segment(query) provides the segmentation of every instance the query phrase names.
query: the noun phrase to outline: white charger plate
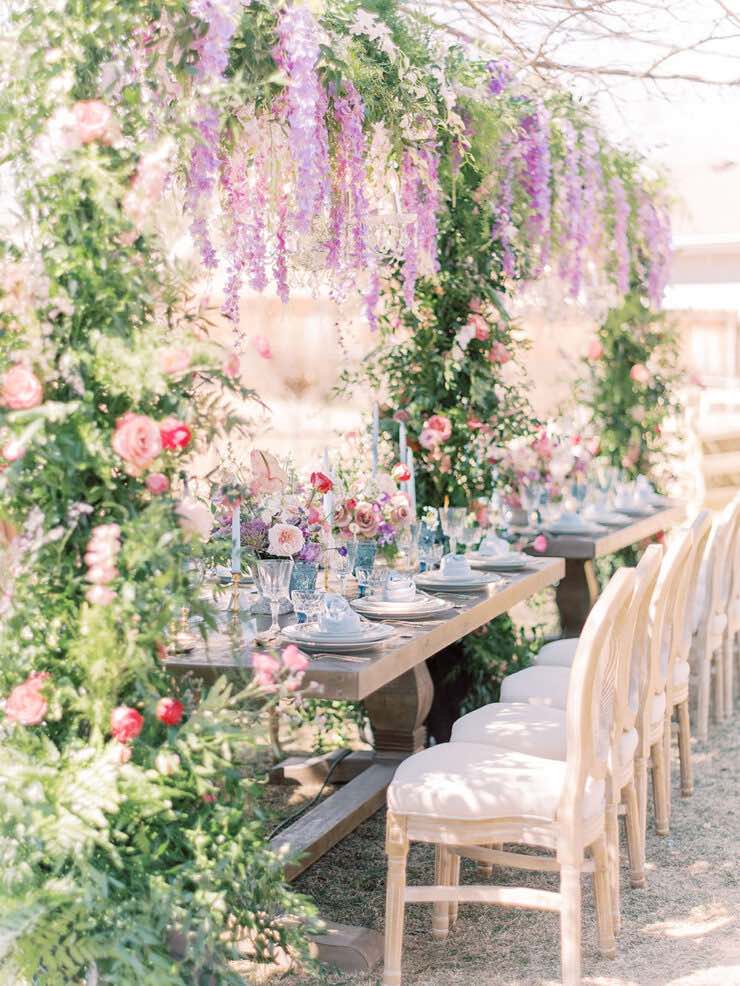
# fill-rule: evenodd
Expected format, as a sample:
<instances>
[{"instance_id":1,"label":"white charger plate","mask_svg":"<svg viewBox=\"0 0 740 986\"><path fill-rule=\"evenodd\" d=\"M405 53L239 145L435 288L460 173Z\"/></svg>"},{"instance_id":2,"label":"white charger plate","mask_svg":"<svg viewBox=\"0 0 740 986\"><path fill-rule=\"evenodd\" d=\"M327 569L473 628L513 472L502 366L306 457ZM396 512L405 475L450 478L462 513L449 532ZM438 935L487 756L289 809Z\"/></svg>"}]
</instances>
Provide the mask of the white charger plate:
<instances>
[{"instance_id":1,"label":"white charger plate","mask_svg":"<svg viewBox=\"0 0 740 986\"><path fill-rule=\"evenodd\" d=\"M352 607L358 612L365 616L375 619L422 619L435 616L449 609L449 604L444 601L433 596L419 595L414 601L394 602L374 598L364 599L356 599L351 602Z\"/></svg>"},{"instance_id":2,"label":"white charger plate","mask_svg":"<svg viewBox=\"0 0 740 986\"><path fill-rule=\"evenodd\" d=\"M498 577L494 575L480 574L475 573L462 579L446 579L436 572L430 573L421 573L413 577L416 584L421 588L447 592L463 592L473 590L481 590L499 581Z\"/></svg>"},{"instance_id":3,"label":"white charger plate","mask_svg":"<svg viewBox=\"0 0 740 986\"><path fill-rule=\"evenodd\" d=\"M342 638L335 634L323 635L310 629L317 624L294 624L283 628L282 636L302 649L309 651L318 651L336 653L353 653L373 647L393 637L397 631L392 627L386 624L376 623L363 623L363 631L361 635L356 634L350 637Z\"/></svg>"}]
</instances>

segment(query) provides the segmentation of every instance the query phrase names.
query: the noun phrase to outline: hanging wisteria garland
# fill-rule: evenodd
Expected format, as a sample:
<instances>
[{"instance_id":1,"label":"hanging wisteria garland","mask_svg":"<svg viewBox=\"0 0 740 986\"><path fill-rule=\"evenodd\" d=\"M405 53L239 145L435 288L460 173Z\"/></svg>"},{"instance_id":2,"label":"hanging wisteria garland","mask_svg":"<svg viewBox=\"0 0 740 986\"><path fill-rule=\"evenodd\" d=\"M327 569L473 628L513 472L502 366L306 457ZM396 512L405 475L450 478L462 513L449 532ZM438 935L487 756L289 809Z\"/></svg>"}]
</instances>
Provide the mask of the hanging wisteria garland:
<instances>
[{"instance_id":1,"label":"hanging wisteria garland","mask_svg":"<svg viewBox=\"0 0 740 986\"><path fill-rule=\"evenodd\" d=\"M244 5L233 0L191 0L190 13L201 23L192 46L196 77L213 82L213 98L194 107L192 146L187 159L185 204L205 268L224 272L224 313L238 324L240 292L245 285L260 292L272 283L284 302L296 283L326 284L339 301L361 288L369 322L375 325L382 269L401 262L405 304L414 308L416 279L436 271L440 153L458 153L462 110L451 64L460 65L460 52L441 58L409 29L390 4L377 13L329 2L320 19L306 6L260 0ZM477 80L477 97L496 105L506 121L490 150L491 176L492 249L499 250L504 273L511 279L531 279L556 270L569 296L579 298L587 268L601 270L624 296L635 273L645 281L652 306L658 306L665 282L670 240L669 212L657 186L642 177L639 164L612 148L599 134L589 111L562 94L532 94L507 62L466 62L466 72ZM231 72L250 80L244 106L218 105L218 82ZM379 126L387 130L382 167L392 180L374 182L372 172L379 167L371 136ZM243 38L260 35L266 58L250 64ZM459 88L464 100L471 94L471 86Z\"/></svg>"}]
</instances>

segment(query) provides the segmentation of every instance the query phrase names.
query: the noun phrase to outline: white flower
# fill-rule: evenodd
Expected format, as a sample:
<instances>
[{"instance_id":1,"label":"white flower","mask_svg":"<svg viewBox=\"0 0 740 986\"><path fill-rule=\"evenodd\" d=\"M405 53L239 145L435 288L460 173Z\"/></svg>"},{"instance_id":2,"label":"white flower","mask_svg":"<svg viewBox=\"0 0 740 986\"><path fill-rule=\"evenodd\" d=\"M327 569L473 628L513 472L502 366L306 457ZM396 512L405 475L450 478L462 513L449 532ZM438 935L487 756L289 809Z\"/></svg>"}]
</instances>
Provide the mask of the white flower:
<instances>
[{"instance_id":1,"label":"white flower","mask_svg":"<svg viewBox=\"0 0 740 986\"><path fill-rule=\"evenodd\" d=\"M280 557L291 557L299 553L305 545L305 539L299 528L293 525L277 523L270 528L268 534L268 551L273 555Z\"/></svg>"},{"instance_id":2,"label":"white flower","mask_svg":"<svg viewBox=\"0 0 740 986\"><path fill-rule=\"evenodd\" d=\"M180 758L174 751L162 750L157 755L155 759L155 766L158 772L165 776L171 776L180 768Z\"/></svg>"}]
</instances>

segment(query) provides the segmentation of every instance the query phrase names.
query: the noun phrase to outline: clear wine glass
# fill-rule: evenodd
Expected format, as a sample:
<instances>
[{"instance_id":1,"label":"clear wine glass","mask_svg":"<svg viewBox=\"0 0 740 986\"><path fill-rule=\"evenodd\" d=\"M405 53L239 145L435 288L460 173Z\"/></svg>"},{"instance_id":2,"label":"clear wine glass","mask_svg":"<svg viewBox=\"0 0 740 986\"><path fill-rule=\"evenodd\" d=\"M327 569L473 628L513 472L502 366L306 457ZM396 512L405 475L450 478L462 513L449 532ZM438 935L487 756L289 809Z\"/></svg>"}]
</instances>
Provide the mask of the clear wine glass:
<instances>
[{"instance_id":1,"label":"clear wine glass","mask_svg":"<svg viewBox=\"0 0 740 986\"><path fill-rule=\"evenodd\" d=\"M347 578L354 568L357 552L357 540L352 540L346 542L332 550L330 556L330 561L332 569L340 584L340 595L345 596L345 586Z\"/></svg>"},{"instance_id":2,"label":"clear wine glass","mask_svg":"<svg viewBox=\"0 0 740 986\"><path fill-rule=\"evenodd\" d=\"M296 591L291 592L291 598L294 609L299 618L299 622L311 622L317 617L323 606L324 594L319 591Z\"/></svg>"},{"instance_id":3,"label":"clear wine glass","mask_svg":"<svg viewBox=\"0 0 740 986\"><path fill-rule=\"evenodd\" d=\"M519 496L521 504L527 515L527 519L528 523L533 529L537 529L539 522L539 517L538 513L540 508L543 491L543 487L541 483L536 481L526 481L521 484L519 488Z\"/></svg>"},{"instance_id":4,"label":"clear wine glass","mask_svg":"<svg viewBox=\"0 0 740 986\"><path fill-rule=\"evenodd\" d=\"M272 622L268 632L271 636L277 636L280 632L279 617L280 601L288 596L293 566L293 559L264 559L258 561L256 565L259 588L265 598L269 600L272 618Z\"/></svg>"},{"instance_id":5,"label":"clear wine glass","mask_svg":"<svg viewBox=\"0 0 740 986\"><path fill-rule=\"evenodd\" d=\"M446 508L439 508L439 514L442 530L449 540L451 553L455 555L457 547L457 543L463 531L467 514L467 509L463 507L448 507Z\"/></svg>"}]
</instances>

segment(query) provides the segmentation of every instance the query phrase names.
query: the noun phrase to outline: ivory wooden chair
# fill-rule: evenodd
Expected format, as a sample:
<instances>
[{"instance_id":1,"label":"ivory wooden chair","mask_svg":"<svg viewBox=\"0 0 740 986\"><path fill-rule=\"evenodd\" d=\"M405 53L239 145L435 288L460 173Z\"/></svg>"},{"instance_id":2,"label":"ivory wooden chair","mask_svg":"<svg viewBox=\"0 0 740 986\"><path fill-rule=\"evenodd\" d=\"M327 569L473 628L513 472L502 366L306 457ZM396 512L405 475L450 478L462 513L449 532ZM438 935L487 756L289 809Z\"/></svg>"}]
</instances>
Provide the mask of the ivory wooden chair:
<instances>
[{"instance_id":1,"label":"ivory wooden chair","mask_svg":"<svg viewBox=\"0 0 740 986\"><path fill-rule=\"evenodd\" d=\"M432 747L403 760L389 788L386 847L388 858L384 986L400 986L404 915L406 903L434 902L433 935L445 938L461 901L553 910L560 913L562 975L565 986L581 984L581 873L593 872L601 952L612 957L615 953L605 822L607 764L614 739L615 692L625 644L622 629L628 622L636 573L625 569L616 573L592 611L583 630L570 678L567 714L567 760L558 762L487 745L455 742ZM531 870L557 871L560 875L560 892L493 886L459 886L460 856ZM410 840L436 845L435 886L406 886L406 865ZM541 857L481 848L506 842L555 850L555 857Z\"/></svg>"},{"instance_id":2,"label":"ivory wooden chair","mask_svg":"<svg viewBox=\"0 0 740 986\"><path fill-rule=\"evenodd\" d=\"M724 717L725 699L724 673L726 669L725 654L725 639L728 623L727 613L732 585L729 551L732 547L736 520L734 501L714 518L704 552L696 597L695 628L689 652L679 666L686 678L685 682L675 682L675 702L684 696L688 699L689 677L696 683L696 731L699 739L706 741L708 734L710 699L713 690L715 719L720 722Z\"/></svg>"},{"instance_id":3,"label":"ivory wooden chair","mask_svg":"<svg viewBox=\"0 0 740 986\"><path fill-rule=\"evenodd\" d=\"M728 624L725 639L724 655L725 709L726 715L730 716L734 715L734 700L737 658L740 657L740 651L737 647L737 638L740 633L740 493L734 499L737 512L735 530L732 547L728 554L728 565L732 572L732 584L727 609Z\"/></svg>"},{"instance_id":4,"label":"ivory wooden chair","mask_svg":"<svg viewBox=\"0 0 740 986\"><path fill-rule=\"evenodd\" d=\"M629 617L629 625L623 628L626 635L633 629L631 645L626 636L622 663L617 676L615 723L616 745L610 756L607 808L607 829L615 930L620 928L619 884L620 880L618 814L620 802L625 812L631 885L636 888L645 886L644 836L640 827L641 815L635 782L635 756L640 739L636 725L641 710L640 700L647 671L649 613L651 601L660 570L663 548L652 544L644 554L636 570L635 586ZM459 719L452 728L451 742L489 743L534 755L559 760L566 760L566 710L523 703L495 703L481 708ZM572 668L563 668L563 682L568 684Z\"/></svg>"}]
</instances>

